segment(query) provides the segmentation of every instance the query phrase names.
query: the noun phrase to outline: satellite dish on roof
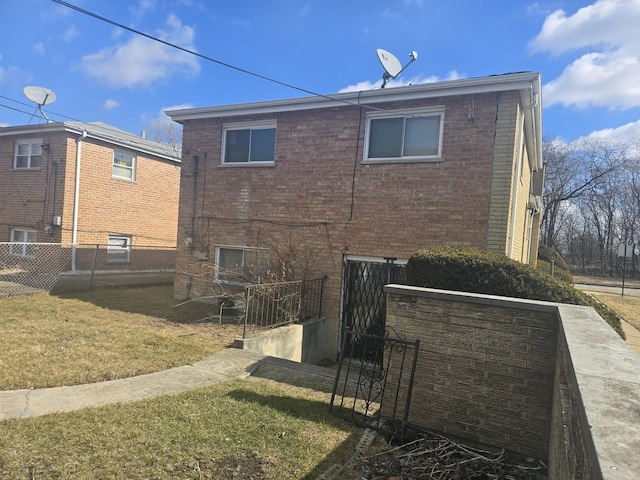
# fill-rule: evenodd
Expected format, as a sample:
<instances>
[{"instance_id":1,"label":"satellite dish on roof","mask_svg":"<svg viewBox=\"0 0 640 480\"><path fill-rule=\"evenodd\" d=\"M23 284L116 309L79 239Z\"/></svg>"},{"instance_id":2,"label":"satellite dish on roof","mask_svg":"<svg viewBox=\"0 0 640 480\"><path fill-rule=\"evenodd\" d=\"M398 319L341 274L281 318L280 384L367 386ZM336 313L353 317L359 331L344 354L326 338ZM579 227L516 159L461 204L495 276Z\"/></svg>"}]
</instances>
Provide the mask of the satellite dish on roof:
<instances>
[{"instance_id":1,"label":"satellite dish on roof","mask_svg":"<svg viewBox=\"0 0 640 480\"><path fill-rule=\"evenodd\" d=\"M47 122L51 122L42 109L44 105L52 104L56 100L56 96L54 92L48 88L35 86L28 86L23 89L23 91L26 97L30 100L34 102L38 105L38 109L42 115L46 118Z\"/></svg>"},{"instance_id":2,"label":"satellite dish on roof","mask_svg":"<svg viewBox=\"0 0 640 480\"><path fill-rule=\"evenodd\" d=\"M403 67L398 59L394 55L387 51L382 49L377 49L377 56L385 71L383 75L383 83L381 88L385 88L386 84L389 79L395 79L412 63L417 59L418 55L416 51L411 51L409 55L411 60Z\"/></svg>"}]
</instances>

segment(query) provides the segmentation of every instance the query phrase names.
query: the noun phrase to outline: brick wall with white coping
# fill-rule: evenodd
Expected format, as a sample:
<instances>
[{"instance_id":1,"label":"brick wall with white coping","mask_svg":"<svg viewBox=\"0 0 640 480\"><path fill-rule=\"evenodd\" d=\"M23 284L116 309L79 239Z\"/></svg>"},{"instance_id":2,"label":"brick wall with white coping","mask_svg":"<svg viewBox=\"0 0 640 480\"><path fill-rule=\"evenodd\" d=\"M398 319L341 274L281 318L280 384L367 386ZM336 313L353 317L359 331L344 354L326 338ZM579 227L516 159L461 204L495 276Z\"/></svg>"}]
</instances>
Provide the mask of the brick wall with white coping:
<instances>
[{"instance_id":1,"label":"brick wall with white coping","mask_svg":"<svg viewBox=\"0 0 640 480\"><path fill-rule=\"evenodd\" d=\"M408 421L424 428L506 449L548 461L550 480L605 479L617 480L637 478L640 467L640 359L592 308L393 285L385 287L388 297L387 325L409 339L421 339L420 353Z\"/></svg>"}]
</instances>

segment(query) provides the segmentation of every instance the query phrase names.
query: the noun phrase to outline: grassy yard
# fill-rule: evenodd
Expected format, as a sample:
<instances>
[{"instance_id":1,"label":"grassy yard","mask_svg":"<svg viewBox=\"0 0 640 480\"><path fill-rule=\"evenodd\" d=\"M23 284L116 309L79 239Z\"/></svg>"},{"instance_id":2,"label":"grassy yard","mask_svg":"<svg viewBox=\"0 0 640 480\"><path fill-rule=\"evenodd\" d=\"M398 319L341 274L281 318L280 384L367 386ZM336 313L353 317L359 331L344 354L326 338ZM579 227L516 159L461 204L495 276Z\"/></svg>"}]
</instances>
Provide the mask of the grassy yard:
<instances>
[{"instance_id":1,"label":"grassy yard","mask_svg":"<svg viewBox=\"0 0 640 480\"><path fill-rule=\"evenodd\" d=\"M249 379L231 381L181 394L133 403L86 409L78 412L48 415L41 417L0 422L0 479L91 479L98 478L121 479L259 479L268 480L316 478L334 463L343 464L353 453L361 432L356 428L332 416L328 410L328 395L295 387L287 387L264 380Z\"/></svg>"},{"instance_id":2,"label":"grassy yard","mask_svg":"<svg viewBox=\"0 0 640 480\"><path fill-rule=\"evenodd\" d=\"M230 381L176 395L169 395L130 404L118 404L26 419L14 419L0 422L0 479L178 479L314 479L334 463L343 464L352 454L362 431L330 415L328 408L329 394L259 379L250 379ZM42 295L0 299L0 328L3 333L0 354L0 389L34 388L99 381L156 371L201 359L227 346L239 333L236 324L218 324L216 308L192 302L178 306L169 286L102 290L65 296Z\"/></svg>"},{"instance_id":3,"label":"grassy yard","mask_svg":"<svg viewBox=\"0 0 640 480\"><path fill-rule=\"evenodd\" d=\"M176 395L169 395L139 402L0 422L0 479L78 479L99 478L122 479L315 479L333 464L343 464L353 453L362 431L334 417L328 412L329 394L255 378L234 380ZM66 296L39 295L32 297L0 299L0 327L3 334L0 352L0 389L25 388L75 384L125 377L189 363L221 350L239 334L237 325L218 324L216 308L196 303L177 305L169 286L102 290ZM640 326L640 299L602 294L597 297L616 310L627 320Z\"/></svg>"},{"instance_id":4,"label":"grassy yard","mask_svg":"<svg viewBox=\"0 0 640 480\"><path fill-rule=\"evenodd\" d=\"M595 293L594 296L599 300L604 303L612 309L626 321L640 331L640 298L638 297L625 296L603 293Z\"/></svg>"},{"instance_id":5,"label":"grassy yard","mask_svg":"<svg viewBox=\"0 0 640 480\"><path fill-rule=\"evenodd\" d=\"M619 294L597 292L592 294L599 300L615 311L621 317L634 327L640 330L640 297L629 296L628 294L623 297ZM580 276L574 275L574 282L591 285L601 285L621 288L622 282L621 278L595 277ZM625 287L630 288L640 288L640 280L636 279L626 279L625 283Z\"/></svg>"},{"instance_id":6,"label":"grassy yard","mask_svg":"<svg viewBox=\"0 0 640 480\"><path fill-rule=\"evenodd\" d=\"M219 324L217 318L209 318L217 313L217 309L209 305L192 302L181 305L172 296L171 285L136 288L107 288L65 296L58 296L43 294L26 297L12 297L0 299L0 330L2 334L0 353L0 390L47 387L95 382L148 373L194 362L214 353L229 345L239 333L236 324Z\"/></svg>"}]
</instances>

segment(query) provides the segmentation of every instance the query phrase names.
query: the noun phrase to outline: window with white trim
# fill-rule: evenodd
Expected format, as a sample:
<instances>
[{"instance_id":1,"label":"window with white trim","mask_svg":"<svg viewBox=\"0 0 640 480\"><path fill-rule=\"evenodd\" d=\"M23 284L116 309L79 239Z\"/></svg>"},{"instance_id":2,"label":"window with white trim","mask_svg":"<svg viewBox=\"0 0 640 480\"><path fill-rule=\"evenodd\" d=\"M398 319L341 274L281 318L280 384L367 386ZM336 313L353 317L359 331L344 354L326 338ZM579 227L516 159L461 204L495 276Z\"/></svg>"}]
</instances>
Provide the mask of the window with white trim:
<instances>
[{"instance_id":1,"label":"window with white trim","mask_svg":"<svg viewBox=\"0 0 640 480\"><path fill-rule=\"evenodd\" d=\"M223 126L222 147L221 164L226 165L244 166L249 165L273 165L275 161L275 151L276 121L269 121L267 122L258 122L235 124L228 124Z\"/></svg>"},{"instance_id":2,"label":"window with white trim","mask_svg":"<svg viewBox=\"0 0 640 480\"><path fill-rule=\"evenodd\" d=\"M109 235L107 249L107 263L130 263L131 243L131 237L124 235Z\"/></svg>"},{"instance_id":3,"label":"window with white trim","mask_svg":"<svg viewBox=\"0 0 640 480\"><path fill-rule=\"evenodd\" d=\"M35 140L27 140L17 141L15 144L13 169L37 169L41 168L42 156L42 139L37 139Z\"/></svg>"},{"instance_id":4,"label":"window with white trim","mask_svg":"<svg viewBox=\"0 0 640 480\"><path fill-rule=\"evenodd\" d=\"M444 108L431 108L395 114L391 113L374 113L369 115L367 119L365 162L376 162L380 163L434 161L441 160L442 136L443 130Z\"/></svg>"},{"instance_id":5,"label":"window with white trim","mask_svg":"<svg viewBox=\"0 0 640 480\"><path fill-rule=\"evenodd\" d=\"M114 178L118 178L130 180L135 180L136 157L133 154L123 151L114 150L113 166L112 171L112 175Z\"/></svg>"},{"instance_id":6,"label":"window with white trim","mask_svg":"<svg viewBox=\"0 0 640 480\"><path fill-rule=\"evenodd\" d=\"M10 232L10 242L17 244L15 245L10 245L9 254L13 256L18 256L28 258L35 258L35 245L32 245L36 242L37 236L37 230L32 230L16 228L12 228Z\"/></svg>"},{"instance_id":7,"label":"window with white trim","mask_svg":"<svg viewBox=\"0 0 640 480\"><path fill-rule=\"evenodd\" d=\"M215 280L226 282L253 282L265 273L267 269L268 255L268 250L264 248L235 246L216 246L215 253Z\"/></svg>"}]
</instances>

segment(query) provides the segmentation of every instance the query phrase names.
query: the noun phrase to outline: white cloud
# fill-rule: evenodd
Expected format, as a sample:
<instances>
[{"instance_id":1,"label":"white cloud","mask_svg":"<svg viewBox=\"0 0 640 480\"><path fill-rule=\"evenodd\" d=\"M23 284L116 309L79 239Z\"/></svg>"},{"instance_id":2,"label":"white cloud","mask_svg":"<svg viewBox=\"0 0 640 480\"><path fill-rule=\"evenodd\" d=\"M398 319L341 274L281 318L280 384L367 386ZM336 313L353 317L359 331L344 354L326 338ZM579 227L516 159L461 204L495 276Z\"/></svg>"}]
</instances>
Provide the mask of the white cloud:
<instances>
[{"instance_id":1,"label":"white cloud","mask_svg":"<svg viewBox=\"0 0 640 480\"><path fill-rule=\"evenodd\" d=\"M35 44L33 48L34 51L41 55L44 55L45 53L44 45L42 42L38 42L40 43Z\"/></svg>"},{"instance_id":2,"label":"white cloud","mask_svg":"<svg viewBox=\"0 0 640 480\"><path fill-rule=\"evenodd\" d=\"M200 66L195 56L144 37L138 36L132 36L126 43L111 47L105 48L96 53L84 56L82 60L82 68L87 75L98 79L114 87L135 87L148 85L159 79L170 77L177 74L196 75L200 70ZM196 51L193 43L195 35L194 28L182 24L176 16L170 15L167 21L168 31L159 30L156 35L160 39L187 49Z\"/></svg>"},{"instance_id":3,"label":"white cloud","mask_svg":"<svg viewBox=\"0 0 640 480\"><path fill-rule=\"evenodd\" d=\"M630 145L637 144L640 139L640 120L629 123L616 128L609 128L596 131L593 132L586 137L588 139L595 139L608 141L614 143L618 142L624 145Z\"/></svg>"},{"instance_id":4,"label":"white cloud","mask_svg":"<svg viewBox=\"0 0 640 480\"><path fill-rule=\"evenodd\" d=\"M453 70L444 79L434 75L427 77L421 75L415 76L407 79L403 78L398 78L387 82L387 88L438 82L443 81L455 80L463 78L457 71ZM366 80L356 84L350 85L339 90L340 93L363 91L372 90L381 88L382 80L380 80L373 82Z\"/></svg>"},{"instance_id":5,"label":"white cloud","mask_svg":"<svg viewBox=\"0 0 640 480\"><path fill-rule=\"evenodd\" d=\"M135 16L140 17L144 15L149 12L153 12L156 8L156 0L139 0L137 4L129 8L130 12Z\"/></svg>"},{"instance_id":6,"label":"white cloud","mask_svg":"<svg viewBox=\"0 0 640 480\"><path fill-rule=\"evenodd\" d=\"M640 37L637 33L637 26L640 22L640 0L598 0L591 5L580 9L572 15L568 15L564 10L558 10L547 16L540 32L530 45L533 51L543 52L547 51L554 55L559 55L574 51L580 51L580 56L572 61L564 70L561 75L544 86L543 95L545 106L556 104L585 108L591 106L602 106L614 109L624 109L640 105L640 89L636 79L640 77Z\"/></svg>"},{"instance_id":7,"label":"white cloud","mask_svg":"<svg viewBox=\"0 0 640 480\"><path fill-rule=\"evenodd\" d=\"M71 41L79 35L79 32L74 25L73 27L73 25L67 29L62 36L62 38L65 42L69 42Z\"/></svg>"},{"instance_id":8,"label":"white cloud","mask_svg":"<svg viewBox=\"0 0 640 480\"><path fill-rule=\"evenodd\" d=\"M120 106L121 102L118 101L113 99L107 99L104 104L104 108L107 110L112 110Z\"/></svg>"},{"instance_id":9,"label":"white cloud","mask_svg":"<svg viewBox=\"0 0 640 480\"><path fill-rule=\"evenodd\" d=\"M591 5L580 9L572 15L568 16L564 10L558 10L548 15L539 34L530 44L535 51L549 51L555 55L585 47L623 45L632 42L636 44L640 43L637 33L637 25L640 18L640 3L636 0L598 0Z\"/></svg>"}]
</instances>

